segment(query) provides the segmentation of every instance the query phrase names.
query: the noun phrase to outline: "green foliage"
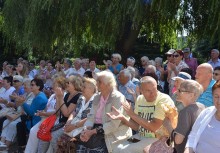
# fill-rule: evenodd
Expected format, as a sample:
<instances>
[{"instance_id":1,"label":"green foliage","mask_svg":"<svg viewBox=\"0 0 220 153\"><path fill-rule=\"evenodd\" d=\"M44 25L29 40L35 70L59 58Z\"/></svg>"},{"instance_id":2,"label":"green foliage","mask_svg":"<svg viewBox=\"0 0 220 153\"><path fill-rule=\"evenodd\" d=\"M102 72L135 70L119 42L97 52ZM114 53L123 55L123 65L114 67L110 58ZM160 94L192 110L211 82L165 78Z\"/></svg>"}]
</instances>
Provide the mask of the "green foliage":
<instances>
[{"instance_id":1,"label":"green foliage","mask_svg":"<svg viewBox=\"0 0 220 153\"><path fill-rule=\"evenodd\" d=\"M79 56L86 47L96 51L106 49L110 50L115 48L117 41L126 33L125 28L127 23L132 23L131 28L139 30L141 26L140 35L145 35L149 39L159 43L163 46L167 44L173 47L177 47L177 33L181 32L185 29L194 39L199 39L207 37L214 41L219 40L220 29L218 28L220 24L220 17L219 13L220 5L220 1L216 0L154 0L149 4L144 4L142 0L113 0L109 1L105 0L31 0L5 0L3 11L3 17L0 13L0 28L9 42L16 42L16 46L17 51L28 51L29 56L36 57L73 56Z\"/></svg>"}]
</instances>

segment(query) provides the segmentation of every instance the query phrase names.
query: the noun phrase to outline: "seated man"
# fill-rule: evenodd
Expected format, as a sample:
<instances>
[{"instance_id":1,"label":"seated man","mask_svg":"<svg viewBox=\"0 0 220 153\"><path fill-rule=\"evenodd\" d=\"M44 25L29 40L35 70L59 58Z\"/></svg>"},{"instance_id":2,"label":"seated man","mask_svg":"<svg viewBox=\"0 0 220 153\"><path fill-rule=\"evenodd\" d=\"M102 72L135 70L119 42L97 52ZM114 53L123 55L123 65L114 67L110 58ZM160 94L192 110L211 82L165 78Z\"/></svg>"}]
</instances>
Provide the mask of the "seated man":
<instances>
[{"instance_id":1,"label":"seated man","mask_svg":"<svg viewBox=\"0 0 220 153\"><path fill-rule=\"evenodd\" d=\"M154 78L153 78L149 76L144 76L140 81L141 85L140 86L141 91L143 95L138 96L137 100L135 103L135 107L134 112L131 107L127 102L123 102L122 104L126 112L130 117L130 119L127 118L117 110L113 107L113 112L109 113L106 113L113 119L118 119L122 120L123 123L130 127L134 130L140 130L138 131L140 132L132 137L138 139L139 142L133 143L128 143L130 142L126 141L123 143L118 145L117 152L124 153L142 153L145 146L146 146L158 140L155 136L155 132L159 129L160 129L162 125L165 118L165 114L166 112L164 108L165 105L169 105L173 108L175 107L173 102L171 98L167 95L162 93L157 90L157 83Z\"/></svg>"}]
</instances>

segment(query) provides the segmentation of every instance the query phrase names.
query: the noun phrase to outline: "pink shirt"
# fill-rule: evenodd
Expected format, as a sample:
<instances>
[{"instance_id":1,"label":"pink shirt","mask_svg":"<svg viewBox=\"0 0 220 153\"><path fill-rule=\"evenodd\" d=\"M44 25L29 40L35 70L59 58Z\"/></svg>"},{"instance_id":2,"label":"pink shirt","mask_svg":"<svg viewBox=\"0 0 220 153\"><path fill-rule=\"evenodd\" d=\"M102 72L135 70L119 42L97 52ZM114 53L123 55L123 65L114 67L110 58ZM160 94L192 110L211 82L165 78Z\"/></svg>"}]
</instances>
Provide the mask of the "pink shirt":
<instances>
[{"instance_id":1,"label":"pink shirt","mask_svg":"<svg viewBox=\"0 0 220 153\"><path fill-rule=\"evenodd\" d=\"M102 124L102 116L103 110L106 104L109 97L109 94L105 100L103 96L101 96L99 104L99 109L98 107L97 112L95 118L95 123L98 124Z\"/></svg>"}]
</instances>

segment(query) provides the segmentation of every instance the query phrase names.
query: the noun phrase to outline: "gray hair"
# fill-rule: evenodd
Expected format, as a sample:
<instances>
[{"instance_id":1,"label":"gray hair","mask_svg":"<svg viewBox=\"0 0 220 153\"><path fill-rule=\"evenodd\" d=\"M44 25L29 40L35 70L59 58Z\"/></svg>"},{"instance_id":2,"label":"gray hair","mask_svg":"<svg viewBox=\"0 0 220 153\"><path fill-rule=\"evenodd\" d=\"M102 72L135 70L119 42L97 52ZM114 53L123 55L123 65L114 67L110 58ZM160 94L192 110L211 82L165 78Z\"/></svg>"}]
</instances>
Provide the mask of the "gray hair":
<instances>
[{"instance_id":1,"label":"gray hair","mask_svg":"<svg viewBox=\"0 0 220 153\"><path fill-rule=\"evenodd\" d=\"M131 73L132 78L135 77L135 68L130 66L129 65L126 69Z\"/></svg>"},{"instance_id":2,"label":"gray hair","mask_svg":"<svg viewBox=\"0 0 220 153\"><path fill-rule=\"evenodd\" d=\"M117 85L116 82L114 74L112 72L105 70L106 71L102 71L97 73L98 78L101 77L103 78L103 83L106 85L110 86L110 88L115 89Z\"/></svg>"},{"instance_id":3,"label":"gray hair","mask_svg":"<svg viewBox=\"0 0 220 153\"><path fill-rule=\"evenodd\" d=\"M132 76L129 70L127 69L123 69L125 70L122 70L119 72L125 74L123 75L129 78L130 81L132 77Z\"/></svg>"},{"instance_id":4,"label":"gray hair","mask_svg":"<svg viewBox=\"0 0 220 153\"><path fill-rule=\"evenodd\" d=\"M120 54L119 53L115 53L111 55L113 56L112 57L118 58L120 62L121 60L122 59Z\"/></svg>"},{"instance_id":5,"label":"gray hair","mask_svg":"<svg viewBox=\"0 0 220 153\"><path fill-rule=\"evenodd\" d=\"M133 57L129 57L128 59L127 57L127 61L128 61L132 62L133 66L135 63L135 59Z\"/></svg>"},{"instance_id":6,"label":"gray hair","mask_svg":"<svg viewBox=\"0 0 220 153\"><path fill-rule=\"evenodd\" d=\"M161 66L163 62L163 59L160 57L156 57L155 60L155 62L158 62Z\"/></svg>"},{"instance_id":7,"label":"gray hair","mask_svg":"<svg viewBox=\"0 0 220 153\"><path fill-rule=\"evenodd\" d=\"M156 67L153 65L148 65L147 67L146 65L145 72L147 69L150 70L151 73L156 73Z\"/></svg>"},{"instance_id":8,"label":"gray hair","mask_svg":"<svg viewBox=\"0 0 220 153\"><path fill-rule=\"evenodd\" d=\"M155 66L155 61L153 60L149 60L148 63L148 65L152 65Z\"/></svg>"},{"instance_id":9,"label":"gray hair","mask_svg":"<svg viewBox=\"0 0 220 153\"><path fill-rule=\"evenodd\" d=\"M217 49L213 49L210 51L213 51L219 54L219 50Z\"/></svg>"},{"instance_id":10,"label":"gray hair","mask_svg":"<svg viewBox=\"0 0 220 153\"><path fill-rule=\"evenodd\" d=\"M148 62L149 60L150 59L146 56L141 57L141 60L144 60Z\"/></svg>"},{"instance_id":11,"label":"gray hair","mask_svg":"<svg viewBox=\"0 0 220 153\"><path fill-rule=\"evenodd\" d=\"M73 61L76 62L80 62L78 63L82 64L82 60L79 58L77 58Z\"/></svg>"},{"instance_id":12,"label":"gray hair","mask_svg":"<svg viewBox=\"0 0 220 153\"><path fill-rule=\"evenodd\" d=\"M30 88L31 80L30 78L24 78L23 80L23 84L27 84Z\"/></svg>"},{"instance_id":13,"label":"gray hair","mask_svg":"<svg viewBox=\"0 0 220 153\"><path fill-rule=\"evenodd\" d=\"M202 85L200 85L197 81L191 80L185 80L181 83L180 87L184 88L185 90L191 92L195 94L194 102L195 101L196 101L199 96L203 93L203 89Z\"/></svg>"},{"instance_id":14,"label":"gray hair","mask_svg":"<svg viewBox=\"0 0 220 153\"><path fill-rule=\"evenodd\" d=\"M64 60L69 66L70 68L72 65L72 61L68 58L64 58Z\"/></svg>"}]
</instances>

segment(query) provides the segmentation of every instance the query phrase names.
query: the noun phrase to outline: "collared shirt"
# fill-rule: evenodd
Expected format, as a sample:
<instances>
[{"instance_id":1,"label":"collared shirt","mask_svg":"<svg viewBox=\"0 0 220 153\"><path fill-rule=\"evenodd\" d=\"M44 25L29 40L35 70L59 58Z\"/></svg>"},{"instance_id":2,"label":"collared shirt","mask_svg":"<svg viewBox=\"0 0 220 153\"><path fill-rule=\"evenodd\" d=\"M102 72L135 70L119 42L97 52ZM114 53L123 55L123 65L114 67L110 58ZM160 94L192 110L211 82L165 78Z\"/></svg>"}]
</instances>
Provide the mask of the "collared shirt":
<instances>
[{"instance_id":1,"label":"collared shirt","mask_svg":"<svg viewBox=\"0 0 220 153\"><path fill-rule=\"evenodd\" d=\"M85 72L84 68L81 67L81 68L77 70L74 68L73 69L73 75L77 75L77 74L81 76L83 76Z\"/></svg>"},{"instance_id":2,"label":"collared shirt","mask_svg":"<svg viewBox=\"0 0 220 153\"><path fill-rule=\"evenodd\" d=\"M197 100L199 102L205 105L206 107L213 106L213 102L212 91L212 87L215 83L216 82L213 78L210 82L209 86L208 87L200 96Z\"/></svg>"},{"instance_id":3,"label":"collared shirt","mask_svg":"<svg viewBox=\"0 0 220 153\"><path fill-rule=\"evenodd\" d=\"M207 62L213 67L213 69L218 66L220 66L220 59L218 59L217 62L214 62L211 60Z\"/></svg>"},{"instance_id":4,"label":"collared shirt","mask_svg":"<svg viewBox=\"0 0 220 153\"><path fill-rule=\"evenodd\" d=\"M129 100L127 101L131 102L133 109L134 107L134 101L135 103L133 95L128 92L128 88L135 91L136 93L136 86L133 82L132 84L132 81L128 81L125 85L119 85L119 91L125 96L126 100Z\"/></svg>"},{"instance_id":5,"label":"collared shirt","mask_svg":"<svg viewBox=\"0 0 220 153\"><path fill-rule=\"evenodd\" d=\"M103 96L101 96L98 109L97 108L97 112L95 118L95 123L100 124L102 124L102 116L103 110L108 100L109 96L109 94L105 100Z\"/></svg>"},{"instance_id":6,"label":"collared shirt","mask_svg":"<svg viewBox=\"0 0 220 153\"><path fill-rule=\"evenodd\" d=\"M184 59L184 61L189 67L192 71L193 72L192 76L194 77L196 72L196 70L198 66L197 59L195 58L187 58L189 59Z\"/></svg>"}]
</instances>

